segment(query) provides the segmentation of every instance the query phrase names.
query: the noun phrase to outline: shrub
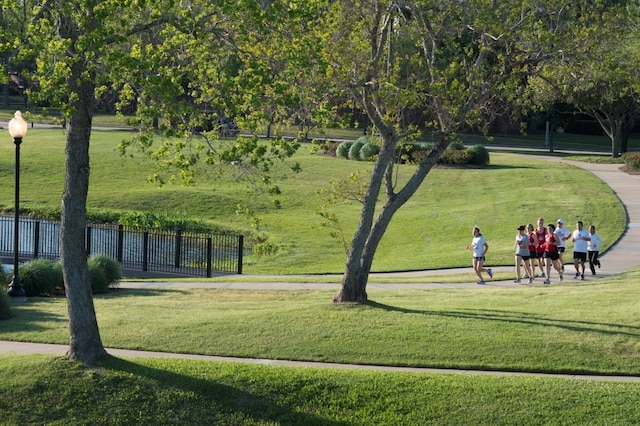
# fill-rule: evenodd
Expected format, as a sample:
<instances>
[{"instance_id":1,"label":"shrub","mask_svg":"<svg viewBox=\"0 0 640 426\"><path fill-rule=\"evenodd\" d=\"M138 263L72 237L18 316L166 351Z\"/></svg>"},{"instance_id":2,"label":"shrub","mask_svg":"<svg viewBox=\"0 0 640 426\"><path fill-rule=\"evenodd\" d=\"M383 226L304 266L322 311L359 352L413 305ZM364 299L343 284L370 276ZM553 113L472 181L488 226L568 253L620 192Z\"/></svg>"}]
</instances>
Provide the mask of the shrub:
<instances>
[{"instance_id":1,"label":"shrub","mask_svg":"<svg viewBox=\"0 0 640 426\"><path fill-rule=\"evenodd\" d=\"M25 290L26 296L28 297L53 295L60 291L64 288L64 284L61 265L57 262L45 259L36 259L24 263L19 266L18 271L20 281Z\"/></svg>"},{"instance_id":2,"label":"shrub","mask_svg":"<svg viewBox=\"0 0 640 426\"><path fill-rule=\"evenodd\" d=\"M338 147L336 151L337 158L338 157L347 159L350 157L348 157L351 145L353 145L354 141L343 141Z\"/></svg>"},{"instance_id":3,"label":"shrub","mask_svg":"<svg viewBox=\"0 0 640 426\"><path fill-rule=\"evenodd\" d=\"M405 148L408 152L409 160L410 162L419 164L424 161L429 151L433 148L433 144L424 142L417 142Z\"/></svg>"},{"instance_id":4,"label":"shrub","mask_svg":"<svg viewBox=\"0 0 640 426\"><path fill-rule=\"evenodd\" d=\"M456 140L457 141L453 141L448 145L447 149L452 150L464 150L465 148L464 144L460 141Z\"/></svg>"},{"instance_id":5,"label":"shrub","mask_svg":"<svg viewBox=\"0 0 640 426\"><path fill-rule=\"evenodd\" d=\"M340 144L340 142L330 140L326 140L321 146L324 155L332 156L336 157L336 152Z\"/></svg>"},{"instance_id":6,"label":"shrub","mask_svg":"<svg viewBox=\"0 0 640 426\"><path fill-rule=\"evenodd\" d=\"M474 145L467 148L466 152L470 154L471 158L469 162L471 164L484 166L489 165L490 161L490 156L488 150L482 145Z\"/></svg>"},{"instance_id":7,"label":"shrub","mask_svg":"<svg viewBox=\"0 0 640 426\"><path fill-rule=\"evenodd\" d=\"M88 264L89 268L89 275L92 292L94 294L103 294L109 292L109 282L103 269L93 261Z\"/></svg>"},{"instance_id":8,"label":"shrub","mask_svg":"<svg viewBox=\"0 0 640 426\"><path fill-rule=\"evenodd\" d=\"M622 155L622 159L626 165L630 170L640 170L640 152L633 152L629 153L625 153Z\"/></svg>"},{"instance_id":9,"label":"shrub","mask_svg":"<svg viewBox=\"0 0 640 426\"><path fill-rule=\"evenodd\" d=\"M354 142L351 146L348 152L348 157L349 159L358 161L361 160L360 153L361 148L365 145L365 142L361 140L363 138L360 138Z\"/></svg>"},{"instance_id":10,"label":"shrub","mask_svg":"<svg viewBox=\"0 0 640 426\"><path fill-rule=\"evenodd\" d=\"M438 164L445 165L462 165L469 164L471 159L471 154L466 150L454 150L446 149L440 157L437 162Z\"/></svg>"},{"instance_id":11,"label":"shrub","mask_svg":"<svg viewBox=\"0 0 640 426\"><path fill-rule=\"evenodd\" d=\"M360 159L365 161L372 160L375 156L379 154L380 150L380 146L377 144L370 142L364 144L360 150Z\"/></svg>"},{"instance_id":12,"label":"shrub","mask_svg":"<svg viewBox=\"0 0 640 426\"><path fill-rule=\"evenodd\" d=\"M117 286L118 283L122 277L122 271L121 266L118 261L108 256L104 255L93 255L89 260L89 265L94 265L102 269L109 284L109 286L113 287Z\"/></svg>"}]
</instances>

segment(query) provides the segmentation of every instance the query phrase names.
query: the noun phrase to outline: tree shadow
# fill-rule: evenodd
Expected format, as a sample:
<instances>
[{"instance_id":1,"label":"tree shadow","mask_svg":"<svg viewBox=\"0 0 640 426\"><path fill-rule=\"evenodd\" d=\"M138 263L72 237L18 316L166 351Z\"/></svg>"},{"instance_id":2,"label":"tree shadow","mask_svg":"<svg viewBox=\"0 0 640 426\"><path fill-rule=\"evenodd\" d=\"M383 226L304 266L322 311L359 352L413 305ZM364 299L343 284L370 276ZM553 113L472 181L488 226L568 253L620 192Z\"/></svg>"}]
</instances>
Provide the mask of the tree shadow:
<instances>
[{"instance_id":1,"label":"tree shadow","mask_svg":"<svg viewBox=\"0 0 640 426\"><path fill-rule=\"evenodd\" d=\"M408 309L389 305L369 300L364 304L371 307L391 312L456 318L459 319L471 319L485 321L491 321L509 323L516 323L530 325L554 327L576 332L589 332L615 336L623 336L640 338L640 326L635 326L623 324L605 323L587 321L559 319L542 316L537 314L513 311L494 310L482 309L475 310L471 309L465 309L453 311L439 311Z\"/></svg>"},{"instance_id":2,"label":"tree shadow","mask_svg":"<svg viewBox=\"0 0 640 426\"><path fill-rule=\"evenodd\" d=\"M280 395L285 395L296 390L286 386L280 390L277 383L270 384L268 393L264 395L251 392L239 387L227 385L213 379L196 378L192 376L143 365L117 357L109 357L104 359L99 363L100 367L110 369L143 378L145 382L150 382L160 389L169 390L178 395L193 395L190 401L175 401L176 410L189 411L188 405L194 400L202 418L200 424L217 424L216 419L223 422L230 419L235 419L239 422L238 414L257 422L274 422L278 424L321 425L340 426L345 426L349 423L336 421L314 415L301 411L297 411L285 405L286 396L281 402L274 400ZM211 362L211 370L216 368ZM249 382L246 387L254 386ZM206 367L202 374L206 376ZM144 400L149 401L148 397Z\"/></svg>"}]
</instances>

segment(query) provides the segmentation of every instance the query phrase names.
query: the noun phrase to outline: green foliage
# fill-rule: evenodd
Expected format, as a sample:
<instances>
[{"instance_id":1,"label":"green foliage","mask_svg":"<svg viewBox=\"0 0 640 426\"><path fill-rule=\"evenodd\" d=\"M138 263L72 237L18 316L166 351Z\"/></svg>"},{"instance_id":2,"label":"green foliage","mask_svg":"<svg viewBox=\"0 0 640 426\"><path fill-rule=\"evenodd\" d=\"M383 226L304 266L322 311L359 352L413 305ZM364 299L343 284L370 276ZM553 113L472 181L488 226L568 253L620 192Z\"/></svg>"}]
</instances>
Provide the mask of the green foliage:
<instances>
[{"instance_id":1,"label":"green foliage","mask_svg":"<svg viewBox=\"0 0 640 426\"><path fill-rule=\"evenodd\" d=\"M629 152L622 155L622 159L626 165L630 170L640 170L640 152Z\"/></svg>"},{"instance_id":2,"label":"green foliage","mask_svg":"<svg viewBox=\"0 0 640 426\"><path fill-rule=\"evenodd\" d=\"M267 242L256 243L253 247L253 254L260 256L269 256L277 254L278 250L278 246L272 242L267 241Z\"/></svg>"},{"instance_id":3,"label":"green foliage","mask_svg":"<svg viewBox=\"0 0 640 426\"><path fill-rule=\"evenodd\" d=\"M341 158L348 159L351 146L353 145L355 141L343 141L337 148L336 152L336 156Z\"/></svg>"},{"instance_id":4,"label":"green foliage","mask_svg":"<svg viewBox=\"0 0 640 426\"><path fill-rule=\"evenodd\" d=\"M483 166L486 166L490 164L490 157L489 152L484 145L474 145L467 148L466 152L471 155L469 162L471 164Z\"/></svg>"},{"instance_id":5,"label":"green foliage","mask_svg":"<svg viewBox=\"0 0 640 426\"><path fill-rule=\"evenodd\" d=\"M105 255L93 255L88 261L90 267L93 265L103 270L105 277L111 287L115 286L121 280L122 276L122 269L120 263L115 259Z\"/></svg>"},{"instance_id":6,"label":"green foliage","mask_svg":"<svg viewBox=\"0 0 640 426\"><path fill-rule=\"evenodd\" d=\"M92 292L94 295L107 293L109 290L109 280L108 280L104 269L99 265L94 262L89 262L89 275Z\"/></svg>"},{"instance_id":7,"label":"green foliage","mask_svg":"<svg viewBox=\"0 0 640 426\"><path fill-rule=\"evenodd\" d=\"M362 159L360 155L360 151L361 149L365 144L366 143L359 139L354 142L349 149L348 154L348 158L352 160L360 161Z\"/></svg>"},{"instance_id":8,"label":"green foliage","mask_svg":"<svg viewBox=\"0 0 640 426\"><path fill-rule=\"evenodd\" d=\"M10 283L10 279L2 267L2 265L0 262L0 320L7 319L10 315L10 305L7 292L8 284Z\"/></svg>"},{"instance_id":9,"label":"green foliage","mask_svg":"<svg viewBox=\"0 0 640 426\"><path fill-rule=\"evenodd\" d=\"M454 140L448 145L447 149L452 150L464 150L465 148L464 144L460 141L458 140Z\"/></svg>"},{"instance_id":10,"label":"green foliage","mask_svg":"<svg viewBox=\"0 0 640 426\"><path fill-rule=\"evenodd\" d=\"M436 163L443 165L464 165L469 164L472 158L471 154L467 150L450 149L446 149L442 154Z\"/></svg>"},{"instance_id":11,"label":"green foliage","mask_svg":"<svg viewBox=\"0 0 640 426\"><path fill-rule=\"evenodd\" d=\"M27 297L42 296L49 296L62 293L64 292L64 283L61 264L59 262L46 259L35 259L19 265L18 270L20 281L24 288Z\"/></svg>"},{"instance_id":12,"label":"green foliage","mask_svg":"<svg viewBox=\"0 0 640 426\"><path fill-rule=\"evenodd\" d=\"M360 159L369 161L374 159L378 155L380 151L380 145L372 142L368 142L363 145L360 151Z\"/></svg>"}]
</instances>

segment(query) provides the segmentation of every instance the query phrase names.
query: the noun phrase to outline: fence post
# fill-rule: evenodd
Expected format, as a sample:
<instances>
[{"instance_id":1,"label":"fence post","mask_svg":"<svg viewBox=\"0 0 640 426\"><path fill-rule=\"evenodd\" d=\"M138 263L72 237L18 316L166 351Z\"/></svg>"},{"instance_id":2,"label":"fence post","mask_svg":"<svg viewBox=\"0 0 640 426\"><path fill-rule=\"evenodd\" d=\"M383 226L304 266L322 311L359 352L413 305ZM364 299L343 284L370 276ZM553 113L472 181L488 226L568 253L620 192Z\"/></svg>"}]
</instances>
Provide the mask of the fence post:
<instances>
[{"instance_id":1,"label":"fence post","mask_svg":"<svg viewBox=\"0 0 640 426\"><path fill-rule=\"evenodd\" d=\"M86 252L88 258L91 254L91 242L92 228L91 226L87 226L86 231Z\"/></svg>"},{"instance_id":2,"label":"fence post","mask_svg":"<svg viewBox=\"0 0 640 426\"><path fill-rule=\"evenodd\" d=\"M181 229L177 229L176 234L175 249L174 266L176 269L180 268L180 262L182 242L182 231Z\"/></svg>"},{"instance_id":3,"label":"fence post","mask_svg":"<svg viewBox=\"0 0 640 426\"><path fill-rule=\"evenodd\" d=\"M212 274L212 238L208 236L207 241L207 245L206 266L206 276L207 278L211 278Z\"/></svg>"},{"instance_id":4,"label":"fence post","mask_svg":"<svg viewBox=\"0 0 640 426\"><path fill-rule=\"evenodd\" d=\"M121 223L118 226L117 248L116 257L117 255L117 261L122 264L123 260L124 240L124 227Z\"/></svg>"},{"instance_id":5,"label":"fence post","mask_svg":"<svg viewBox=\"0 0 640 426\"><path fill-rule=\"evenodd\" d=\"M239 235L238 242L238 259L237 272L238 274L242 274L243 256L243 243L244 237L243 235Z\"/></svg>"},{"instance_id":6,"label":"fence post","mask_svg":"<svg viewBox=\"0 0 640 426\"><path fill-rule=\"evenodd\" d=\"M38 258L39 252L40 229L40 221L36 221L34 224L34 245L33 258L36 259Z\"/></svg>"},{"instance_id":7,"label":"fence post","mask_svg":"<svg viewBox=\"0 0 640 426\"><path fill-rule=\"evenodd\" d=\"M143 236L143 271L147 272L148 266L148 258L149 240L148 235L149 235L148 231L144 231Z\"/></svg>"}]
</instances>

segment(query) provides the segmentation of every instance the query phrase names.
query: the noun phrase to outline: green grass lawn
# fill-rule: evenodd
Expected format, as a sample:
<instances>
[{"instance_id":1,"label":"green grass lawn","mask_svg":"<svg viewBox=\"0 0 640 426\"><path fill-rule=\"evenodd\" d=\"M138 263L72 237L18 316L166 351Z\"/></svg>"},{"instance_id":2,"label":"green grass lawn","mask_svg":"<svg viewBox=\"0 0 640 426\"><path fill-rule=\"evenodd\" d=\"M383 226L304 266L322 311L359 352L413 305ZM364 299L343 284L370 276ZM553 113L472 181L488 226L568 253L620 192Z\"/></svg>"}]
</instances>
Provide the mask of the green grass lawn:
<instances>
[{"instance_id":1,"label":"green grass lawn","mask_svg":"<svg viewBox=\"0 0 640 426\"><path fill-rule=\"evenodd\" d=\"M512 247L517 225L535 222L541 216L552 222L562 216L571 228L576 220L596 225L605 242L605 249L615 242L627 226L625 212L614 193L601 181L584 170L564 164L493 152L490 166L484 169L436 169L428 177L418 192L395 216L377 251L373 271L417 270L469 266L469 253L463 249L470 242L472 226L480 226L491 247L488 258L488 265L507 265L512 263ZM346 239L350 239L359 218L359 206L355 204L327 204L319 191L328 188L331 178L346 179L354 170L366 174L371 164L327 157L313 153L309 144L304 145L295 158L303 166L300 174L285 174L284 167L276 173L283 192L279 199L283 208L274 208L272 195L257 193L245 184L235 184L232 170L221 177L205 169L194 186L167 185L161 188L145 180L156 170L151 161L140 156L120 157L115 150L116 145L130 133L94 130L91 151L91 179L88 200L89 211L142 211L193 218L210 224L264 238L277 249L272 255L245 256L244 272L248 274L277 274L340 273L344 270L345 255L342 247L316 213L323 208L335 212ZM28 209L59 209L64 169L64 130L33 129L21 147L21 207ZM13 205L13 143L0 144L0 184L5 190L0 193L0 208L9 213ZM259 227L252 228L250 218L236 213L238 204L252 208ZM413 166L402 166L398 175L399 185L408 178Z\"/></svg>"},{"instance_id":2,"label":"green grass lawn","mask_svg":"<svg viewBox=\"0 0 640 426\"><path fill-rule=\"evenodd\" d=\"M369 290L371 302L365 305L333 305L330 291L120 290L94 298L103 344L110 347L276 359L531 372L640 375L639 303L636 295L640 269L612 277L557 286L415 290ZM0 417L4 424L46 423L51 424L355 424L359 425L470 424L636 424L640 419L640 384L540 377L433 374L333 369L299 368L168 359L111 359L88 368L48 356L0 356ZM0 339L67 343L68 337L66 305L63 298L34 298L25 304L13 305L15 317L0 324Z\"/></svg>"},{"instance_id":3,"label":"green grass lawn","mask_svg":"<svg viewBox=\"0 0 640 426\"><path fill-rule=\"evenodd\" d=\"M612 277L557 286L382 291L369 289L370 303L363 305L333 305L331 291L119 290L94 298L103 344L110 347L261 358L487 370L632 375L640 374L638 283L640 269ZM552 424L640 424L640 384L513 376L508 377L280 367L166 359L109 359L90 367L49 356L0 355L0 424L191 424L281 425ZM550 222L562 217L570 224L579 219L597 225L607 248L621 235L626 226L624 209L609 188L584 170L563 164L492 152L490 168L477 170L437 169L431 174L419 192L397 215L379 249L373 270L433 269L469 265L469 253L464 250L471 238L471 226L480 225L490 244L489 264L512 264L515 227L543 216ZM297 155L304 172L282 178L282 210L270 208L270 198L257 196L249 187L230 186L231 176L202 175L194 187L167 186L161 189L145 181L155 168L147 159L118 157L114 149L125 133L96 131L92 140L90 210L167 212L186 215L239 230L252 231L246 218L235 214L238 201L254 206L262 221L258 231L280 248L274 256L249 256L245 273L342 273L345 256L314 213L324 204L316 191L327 186L330 177L345 177L354 170L366 171L370 165L314 155L307 145ZM59 208L64 163L62 130L32 130L22 146L22 204L31 209ZM13 318L0 322L0 339L67 344L69 336L66 304L63 298L32 298L27 304L12 305ZM0 207L11 210L13 202L13 143L0 144ZM333 206L348 234L353 231L358 215L357 205ZM397 179L401 182L411 170L403 166ZM452 276L449 282L468 281L469 277Z\"/></svg>"}]
</instances>

